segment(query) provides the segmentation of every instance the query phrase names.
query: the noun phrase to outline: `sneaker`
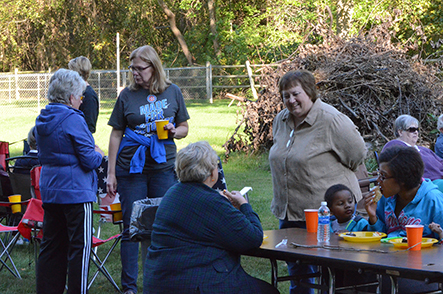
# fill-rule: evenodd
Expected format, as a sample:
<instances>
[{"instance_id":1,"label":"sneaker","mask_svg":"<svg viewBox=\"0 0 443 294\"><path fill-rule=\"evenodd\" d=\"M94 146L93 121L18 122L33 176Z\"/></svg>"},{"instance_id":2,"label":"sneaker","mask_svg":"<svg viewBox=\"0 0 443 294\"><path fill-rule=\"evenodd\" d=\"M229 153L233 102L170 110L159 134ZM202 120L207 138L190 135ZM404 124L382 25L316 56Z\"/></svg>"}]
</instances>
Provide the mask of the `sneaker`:
<instances>
[{"instance_id":1,"label":"sneaker","mask_svg":"<svg viewBox=\"0 0 443 294\"><path fill-rule=\"evenodd\" d=\"M24 244L24 240L21 238L20 238L16 241L16 245L23 245Z\"/></svg>"}]
</instances>

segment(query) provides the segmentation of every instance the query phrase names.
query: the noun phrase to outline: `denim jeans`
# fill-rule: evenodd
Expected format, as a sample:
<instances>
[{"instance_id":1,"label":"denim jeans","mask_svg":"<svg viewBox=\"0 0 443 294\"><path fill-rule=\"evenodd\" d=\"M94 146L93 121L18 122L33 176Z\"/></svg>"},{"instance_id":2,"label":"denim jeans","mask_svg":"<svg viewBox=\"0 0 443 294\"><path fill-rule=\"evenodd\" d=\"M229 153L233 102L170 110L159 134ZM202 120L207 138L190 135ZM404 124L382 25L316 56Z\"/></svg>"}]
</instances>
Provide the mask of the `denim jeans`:
<instances>
[{"instance_id":1,"label":"denim jeans","mask_svg":"<svg viewBox=\"0 0 443 294\"><path fill-rule=\"evenodd\" d=\"M317 266L302 264L298 264L291 262L287 262L289 275L305 274L309 273L313 273L317 272ZM299 228L306 228L306 221L287 221L287 217L283 220L279 220L279 229L292 228L294 227ZM298 286L291 280L290 290L290 294L314 294L314 289ZM316 279L312 278L301 280L307 283L314 283Z\"/></svg>"},{"instance_id":2,"label":"denim jeans","mask_svg":"<svg viewBox=\"0 0 443 294\"><path fill-rule=\"evenodd\" d=\"M130 241L129 228L133 202L139 200L147 198L154 198L163 197L167 190L172 186L178 182L174 169L163 172L155 172L148 174L130 174L129 171L122 168L116 165L117 188L122 208L124 229L121 244L121 255L122 269L121 280L123 291L131 290L137 294L138 261L139 247L139 243ZM142 265L146 257L142 256Z\"/></svg>"}]
</instances>

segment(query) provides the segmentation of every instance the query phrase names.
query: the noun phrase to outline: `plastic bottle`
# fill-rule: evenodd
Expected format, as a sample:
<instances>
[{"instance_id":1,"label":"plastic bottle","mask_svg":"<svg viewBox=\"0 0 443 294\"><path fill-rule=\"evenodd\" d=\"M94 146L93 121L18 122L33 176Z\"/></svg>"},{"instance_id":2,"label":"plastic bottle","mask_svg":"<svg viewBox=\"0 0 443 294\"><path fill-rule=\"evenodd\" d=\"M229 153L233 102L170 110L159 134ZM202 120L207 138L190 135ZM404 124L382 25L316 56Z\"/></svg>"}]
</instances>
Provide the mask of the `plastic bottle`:
<instances>
[{"instance_id":1,"label":"plastic bottle","mask_svg":"<svg viewBox=\"0 0 443 294\"><path fill-rule=\"evenodd\" d=\"M318 222L317 239L319 243L325 243L329 242L330 238L330 211L328 207L327 206L327 202L323 201L322 200L321 205L321 206L318 211Z\"/></svg>"}]
</instances>

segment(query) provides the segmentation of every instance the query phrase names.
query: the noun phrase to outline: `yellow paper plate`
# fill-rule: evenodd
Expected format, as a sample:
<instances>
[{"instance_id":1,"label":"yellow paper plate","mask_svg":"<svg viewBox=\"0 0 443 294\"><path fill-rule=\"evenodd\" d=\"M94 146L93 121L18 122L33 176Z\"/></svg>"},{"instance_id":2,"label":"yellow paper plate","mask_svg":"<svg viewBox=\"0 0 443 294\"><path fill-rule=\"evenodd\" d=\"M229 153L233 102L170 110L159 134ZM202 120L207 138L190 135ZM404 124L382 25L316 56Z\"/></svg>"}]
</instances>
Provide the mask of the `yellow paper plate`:
<instances>
[{"instance_id":1,"label":"yellow paper plate","mask_svg":"<svg viewBox=\"0 0 443 294\"><path fill-rule=\"evenodd\" d=\"M386 236L386 234L381 232L345 232L347 233L343 233L339 234L339 236L350 242L373 242L380 241L380 239Z\"/></svg>"},{"instance_id":2,"label":"yellow paper plate","mask_svg":"<svg viewBox=\"0 0 443 294\"><path fill-rule=\"evenodd\" d=\"M394 247L401 249L407 249L408 247L408 246L407 242L403 242L403 239L407 240L407 238L404 238L400 237L398 238L391 239L390 238L389 243L391 243L395 246ZM438 242L438 240L434 238L422 238L422 242L421 247L423 248L427 248L432 246L433 244Z\"/></svg>"}]
</instances>

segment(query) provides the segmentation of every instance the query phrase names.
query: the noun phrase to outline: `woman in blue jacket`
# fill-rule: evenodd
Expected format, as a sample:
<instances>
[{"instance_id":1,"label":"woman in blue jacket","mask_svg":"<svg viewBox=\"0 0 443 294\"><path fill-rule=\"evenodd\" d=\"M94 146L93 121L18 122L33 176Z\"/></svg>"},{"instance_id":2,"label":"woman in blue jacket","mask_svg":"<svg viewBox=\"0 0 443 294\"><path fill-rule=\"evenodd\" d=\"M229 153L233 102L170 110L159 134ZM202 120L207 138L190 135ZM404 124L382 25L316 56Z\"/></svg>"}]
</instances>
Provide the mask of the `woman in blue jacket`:
<instances>
[{"instance_id":1,"label":"woman in blue jacket","mask_svg":"<svg viewBox=\"0 0 443 294\"><path fill-rule=\"evenodd\" d=\"M424 225L423 236L428 237L438 238L438 234L431 231L428 225L433 222L439 224L443 224L443 195L433 183L428 179L423 179L424 165L420 154L414 147L398 146L394 146L386 149L381 153L379 159L380 167L377 181L383 196L377 204L373 199L376 192L371 192L365 195L365 207L369 217L369 231L378 231L387 233L389 237L406 237L405 225ZM415 293L415 291L421 292L427 290L432 290L438 286L434 284L426 285L422 282L416 282L409 280L399 279L399 293Z\"/></svg>"},{"instance_id":2,"label":"woman in blue jacket","mask_svg":"<svg viewBox=\"0 0 443 294\"><path fill-rule=\"evenodd\" d=\"M164 293L173 294L202 293L221 294L228 293L257 294L264 293L269 294L278 293L277 289L263 281L249 276L242 268L240 262L240 253L260 246L263 240L263 232L258 216L239 192L235 191L231 193L224 191L223 196L212 188L218 179L217 155L207 142L198 142L189 145L177 153L176 168L180 183L173 186L166 193L157 211L152 234L151 245L148 249L144 274L144 293L148 294Z\"/></svg>"},{"instance_id":3,"label":"woman in blue jacket","mask_svg":"<svg viewBox=\"0 0 443 294\"><path fill-rule=\"evenodd\" d=\"M68 274L68 293L86 293L91 245L92 241L92 202L96 200L97 184L97 178L94 169L98 167L102 161L103 153L95 143L86 123L83 113L78 110L82 102L82 94L86 87L85 83L78 73L70 70L60 69L51 77L47 97L50 103L42 110L36 121L36 136L39 159L42 166L40 181L40 188L44 211L43 235L37 267L37 293L63 293L65 289L67 272Z\"/></svg>"}]
</instances>

